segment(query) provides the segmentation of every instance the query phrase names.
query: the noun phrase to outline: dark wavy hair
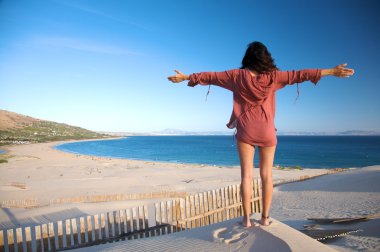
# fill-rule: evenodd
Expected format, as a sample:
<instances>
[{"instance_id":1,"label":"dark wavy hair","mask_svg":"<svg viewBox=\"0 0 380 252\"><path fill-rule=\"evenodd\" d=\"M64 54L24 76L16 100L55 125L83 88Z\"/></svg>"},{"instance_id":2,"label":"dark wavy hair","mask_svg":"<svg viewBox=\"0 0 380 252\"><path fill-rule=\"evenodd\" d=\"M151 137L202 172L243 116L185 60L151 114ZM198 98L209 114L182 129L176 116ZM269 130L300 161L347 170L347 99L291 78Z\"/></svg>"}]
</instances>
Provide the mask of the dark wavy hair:
<instances>
[{"instance_id":1,"label":"dark wavy hair","mask_svg":"<svg viewBox=\"0 0 380 252\"><path fill-rule=\"evenodd\" d=\"M274 60L271 55L266 46L260 42L255 41L249 44L245 54L243 58L242 63L241 69L247 69L255 71L260 74L261 73L272 72L270 71L278 70L277 66L275 65Z\"/></svg>"}]
</instances>

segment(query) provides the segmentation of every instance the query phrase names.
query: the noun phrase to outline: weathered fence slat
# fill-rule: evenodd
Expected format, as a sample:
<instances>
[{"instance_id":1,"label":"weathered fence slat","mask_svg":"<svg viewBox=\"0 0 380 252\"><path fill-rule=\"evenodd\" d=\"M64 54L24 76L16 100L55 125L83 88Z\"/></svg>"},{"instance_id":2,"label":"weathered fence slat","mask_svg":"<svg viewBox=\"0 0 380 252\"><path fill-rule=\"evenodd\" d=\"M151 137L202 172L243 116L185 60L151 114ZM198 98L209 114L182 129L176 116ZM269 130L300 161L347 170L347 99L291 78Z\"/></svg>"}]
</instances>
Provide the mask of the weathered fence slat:
<instances>
[{"instance_id":1,"label":"weathered fence slat","mask_svg":"<svg viewBox=\"0 0 380 252\"><path fill-rule=\"evenodd\" d=\"M144 205L143 207L144 217L143 215L144 219L144 229L148 230L145 233L145 237L149 237L150 236L149 233L148 228L149 230L149 223L148 210L147 206Z\"/></svg>"},{"instance_id":2,"label":"weathered fence slat","mask_svg":"<svg viewBox=\"0 0 380 252\"><path fill-rule=\"evenodd\" d=\"M182 230L181 229L178 225L178 221L181 217L181 215L180 211L181 211L179 203L179 199L176 199L172 201L173 207L173 232L177 232Z\"/></svg>"},{"instance_id":3,"label":"weathered fence slat","mask_svg":"<svg viewBox=\"0 0 380 252\"><path fill-rule=\"evenodd\" d=\"M4 234L4 231L2 230L0 230L0 251L5 251Z\"/></svg>"},{"instance_id":4,"label":"weathered fence slat","mask_svg":"<svg viewBox=\"0 0 380 252\"><path fill-rule=\"evenodd\" d=\"M139 225L138 230L142 230L144 229L143 225L144 219L143 221L144 217L143 207L141 206L138 207L138 211ZM144 233L140 233L140 238L143 238L144 237Z\"/></svg>"},{"instance_id":5,"label":"weathered fence slat","mask_svg":"<svg viewBox=\"0 0 380 252\"><path fill-rule=\"evenodd\" d=\"M132 208L132 219L133 231L137 231L138 230L137 227L138 211L138 209L134 208ZM137 233L132 237L135 239L139 238L138 237L138 234Z\"/></svg>"},{"instance_id":6,"label":"weathered fence slat","mask_svg":"<svg viewBox=\"0 0 380 252\"><path fill-rule=\"evenodd\" d=\"M225 206L228 207L230 205L229 198L228 187L224 187L225 202ZM230 218L230 216L229 209L226 209L225 212L226 216L226 220L229 220Z\"/></svg>"},{"instance_id":7,"label":"weathered fence slat","mask_svg":"<svg viewBox=\"0 0 380 252\"><path fill-rule=\"evenodd\" d=\"M178 226L177 219L178 221L177 212L177 199L175 199L171 201L172 209L172 221L171 223L172 227L172 231L173 233L177 232L178 227L177 224Z\"/></svg>"},{"instance_id":8,"label":"weathered fence slat","mask_svg":"<svg viewBox=\"0 0 380 252\"><path fill-rule=\"evenodd\" d=\"M4 231L2 230L0 230L0 251L5 251L5 244L4 237L5 239L4 235Z\"/></svg>"},{"instance_id":9,"label":"weathered fence slat","mask_svg":"<svg viewBox=\"0 0 380 252\"><path fill-rule=\"evenodd\" d=\"M70 240L70 244L69 241L67 246L73 246L75 244L75 240L74 236L75 234L73 232L73 224L71 219L67 219L69 220L66 220L67 234L69 234L69 236L68 240Z\"/></svg>"},{"instance_id":10,"label":"weathered fence slat","mask_svg":"<svg viewBox=\"0 0 380 252\"><path fill-rule=\"evenodd\" d=\"M166 204L166 223L168 224L167 229L168 234L172 233L172 208L171 201L167 201Z\"/></svg>"},{"instance_id":11,"label":"weathered fence slat","mask_svg":"<svg viewBox=\"0 0 380 252\"><path fill-rule=\"evenodd\" d=\"M208 211L212 211L213 210L212 201L212 196L211 191L208 191L207 194L208 207ZM210 224L214 223L214 220L212 216L208 216L208 220Z\"/></svg>"},{"instance_id":12,"label":"weathered fence slat","mask_svg":"<svg viewBox=\"0 0 380 252\"><path fill-rule=\"evenodd\" d=\"M185 199L185 203L184 208L185 218L189 218L190 216L190 210L191 206L190 205L190 196L187 196ZM191 228L191 222L186 222L185 224L185 228L187 229Z\"/></svg>"},{"instance_id":13,"label":"weathered fence slat","mask_svg":"<svg viewBox=\"0 0 380 252\"><path fill-rule=\"evenodd\" d=\"M36 247L36 251L44 251L43 240L42 242L41 226L39 225L37 226L35 226L35 237Z\"/></svg>"},{"instance_id":14,"label":"weathered fence slat","mask_svg":"<svg viewBox=\"0 0 380 252\"><path fill-rule=\"evenodd\" d=\"M126 219L127 233L132 232L132 216L131 209L126 209ZM133 238L130 236L128 236L128 240L130 240Z\"/></svg>"},{"instance_id":15,"label":"weathered fence slat","mask_svg":"<svg viewBox=\"0 0 380 252\"><path fill-rule=\"evenodd\" d=\"M240 185L234 185L234 195L235 203L241 202L240 197L240 195L238 195L238 188L240 188ZM236 206L237 216L238 217L242 216L239 205L237 208Z\"/></svg>"},{"instance_id":16,"label":"weathered fence slat","mask_svg":"<svg viewBox=\"0 0 380 252\"><path fill-rule=\"evenodd\" d=\"M7 237L6 241L9 248L9 251L14 251L15 242L14 239L14 230L12 229L8 230L7 231Z\"/></svg>"},{"instance_id":17,"label":"weathered fence slat","mask_svg":"<svg viewBox=\"0 0 380 252\"><path fill-rule=\"evenodd\" d=\"M17 251L21 251L23 250L22 237L22 232L21 228L16 228L15 231L15 248Z\"/></svg>"},{"instance_id":18,"label":"weathered fence slat","mask_svg":"<svg viewBox=\"0 0 380 252\"><path fill-rule=\"evenodd\" d=\"M257 180L255 180L254 183L255 184L253 190L253 191L255 195L255 197L258 197L259 193L259 192L258 188L259 184ZM260 202L256 201L255 202L255 212L259 212L260 208Z\"/></svg>"},{"instance_id":19,"label":"weathered fence slat","mask_svg":"<svg viewBox=\"0 0 380 252\"><path fill-rule=\"evenodd\" d=\"M85 225L85 221L84 217L79 217L79 221L78 226L79 224L78 233L79 231L78 238L79 244L86 243L86 238L87 234Z\"/></svg>"},{"instance_id":20,"label":"weathered fence slat","mask_svg":"<svg viewBox=\"0 0 380 252\"><path fill-rule=\"evenodd\" d=\"M105 239L108 237L107 222L108 224L107 219L107 215L103 213L101 213L100 216L100 222L101 236L101 240Z\"/></svg>"},{"instance_id":21,"label":"weathered fence slat","mask_svg":"<svg viewBox=\"0 0 380 252\"><path fill-rule=\"evenodd\" d=\"M237 185L233 185L232 188L232 195L234 204L236 204L238 201L237 196L236 198L237 190ZM235 217L239 217L240 216L237 207L235 207Z\"/></svg>"},{"instance_id":22,"label":"weathered fence slat","mask_svg":"<svg viewBox=\"0 0 380 252\"><path fill-rule=\"evenodd\" d=\"M57 227L56 244L56 249L63 248L64 243L63 240L63 221L58 221L57 223Z\"/></svg>"},{"instance_id":23,"label":"weathered fence slat","mask_svg":"<svg viewBox=\"0 0 380 252\"><path fill-rule=\"evenodd\" d=\"M261 180L258 180L257 184L259 185L256 188L258 196L258 198L261 200L258 200L258 203L259 207L257 212L262 212L262 187Z\"/></svg>"},{"instance_id":24,"label":"weathered fence slat","mask_svg":"<svg viewBox=\"0 0 380 252\"><path fill-rule=\"evenodd\" d=\"M71 221L71 232L72 230L71 236L73 240L72 241L72 246L73 246L78 244L78 231L76 218L72 218Z\"/></svg>"},{"instance_id":25,"label":"weathered fence slat","mask_svg":"<svg viewBox=\"0 0 380 252\"><path fill-rule=\"evenodd\" d=\"M227 220L232 219L231 210L232 209L228 208L232 203L230 196L230 191L228 186L226 186L224 192L225 192L226 208L226 218Z\"/></svg>"},{"instance_id":26,"label":"weathered fence slat","mask_svg":"<svg viewBox=\"0 0 380 252\"><path fill-rule=\"evenodd\" d=\"M127 233L126 226L125 210L123 209L124 210L119 210L119 215L120 231L121 233L119 234L123 235ZM125 237L122 237L122 240L125 240Z\"/></svg>"},{"instance_id":27,"label":"weathered fence slat","mask_svg":"<svg viewBox=\"0 0 380 252\"><path fill-rule=\"evenodd\" d=\"M94 241L96 241L100 239L101 239L101 231L99 215L97 214L95 214L94 217L94 223L93 221L94 227Z\"/></svg>"},{"instance_id":28,"label":"weathered fence slat","mask_svg":"<svg viewBox=\"0 0 380 252\"><path fill-rule=\"evenodd\" d=\"M106 238L114 237L113 219L112 213L113 212L108 212L105 214L106 218L106 224L107 228L106 233Z\"/></svg>"},{"instance_id":29,"label":"weathered fence slat","mask_svg":"<svg viewBox=\"0 0 380 252\"><path fill-rule=\"evenodd\" d=\"M195 197L196 196L192 195L190 197L190 216L192 217L196 216L195 209L196 209L195 204ZM197 224L195 220L196 219L192 219L191 223L191 227L194 228L198 227L195 225Z\"/></svg>"},{"instance_id":30,"label":"weathered fence slat","mask_svg":"<svg viewBox=\"0 0 380 252\"><path fill-rule=\"evenodd\" d=\"M155 223L156 221L155 225L157 226L160 226L161 224L161 218L160 203L155 203ZM160 229L157 229L156 232L156 236L159 236L160 234Z\"/></svg>"},{"instance_id":31,"label":"weathered fence slat","mask_svg":"<svg viewBox=\"0 0 380 252\"><path fill-rule=\"evenodd\" d=\"M227 219L226 214L227 216L226 211L226 197L224 188L222 188L220 189L221 193L221 208L225 209L222 212L222 221L225 221Z\"/></svg>"},{"instance_id":32,"label":"weathered fence slat","mask_svg":"<svg viewBox=\"0 0 380 252\"><path fill-rule=\"evenodd\" d=\"M120 234L119 230L120 228L118 220L118 215L117 211L112 211L112 225L113 223L112 232L113 230L112 235L112 237L116 237L116 241L117 241Z\"/></svg>"},{"instance_id":33,"label":"weathered fence slat","mask_svg":"<svg viewBox=\"0 0 380 252\"><path fill-rule=\"evenodd\" d=\"M54 223L48 223L47 225L48 245L49 250L53 250L55 247L55 238Z\"/></svg>"},{"instance_id":34,"label":"weathered fence slat","mask_svg":"<svg viewBox=\"0 0 380 252\"><path fill-rule=\"evenodd\" d=\"M41 233L42 237L41 237L44 248L44 250L49 251L51 251L54 247L53 241L54 239L54 230L51 230L53 223L49 223L45 224L42 224L41 227Z\"/></svg>"},{"instance_id":35,"label":"weathered fence slat","mask_svg":"<svg viewBox=\"0 0 380 252\"><path fill-rule=\"evenodd\" d=\"M236 194L237 200L237 202L242 202L241 191L241 186L237 186ZM238 212L239 216L243 216L243 212L242 205L238 207Z\"/></svg>"},{"instance_id":36,"label":"weathered fence slat","mask_svg":"<svg viewBox=\"0 0 380 252\"><path fill-rule=\"evenodd\" d=\"M85 221L85 230L86 228L85 235L85 242L88 243L95 240L93 238L92 236L93 232L92 217L93 216L86 216Z\"/></svg>"},{"instance_id":37,"label":"weathered fence slat","mask_svg":"<svg viewBox=\"0 0 380 252\"><path fill-rule=\"evenodd\" d=\"M99 216L100 215L96 214L91 219L92 226L92 230L93 234L92 233L93 240L94 242L98 240L99 238L99 232L100 228L99 223Z\"/></svg>"},{"instance_id":38,"label":"weathered fence slat","mask_svg":"<svg viewBox=\"0 0 380 252\"><path fill-rule=\"evenodd\" d=\"M219 188L216 192L217 204L217 209L221 209L222 207L221 191ZM218 222L221 222L222 220L222 211L218 211Z\"/></svg>"},{"instance_id":39,"label":"weathered fence slat","mask_svg":"<svg viewBox=\"0 0 380 252\"><path fill-rule=\"evenodd\" d=\"M199 193L199 214L204 214L204 204L203 193ZM200 221L200 226L204 226L206 225L205 223L205 219L203 218L201 218Z\"/></svg>"},{"instance_id":40,"label":"weathered fence slat","mask_svg":"<svg viewBox=\"0 0 380 252\"><path fill-rule=\"evenodd\" d=\"M185 213L186 215L185 208L185 200L180 199L182 200L178 201L180 202L180 219L185 219ZM186 223L180 225L180 230L183 231L181 230L186 230ZM178 221L177 222L178 224Z\"/></svg>"},{"instance_id":41,"label":"weathered fence slat","mask_svg":"<svg viewBox=\"0 0 380 252\"><path fill-rule=\"evenodd\" d=\"M251 200L250 204L251 212L254 213L256 208L255 203L256 205L255 201ZM255 189L255 181L256 180L252 181L252 200L255 196L256 198Z\"/></svg>"},{"instance_id":42,"label":"weathered fence slat","mask_svg":"<svg viewBox=\"0 0 380 252\"><path fill-rule=\"evenodd\" d=\"M161 233L162 235L166 234L166 227L162 224L166 224L166 219L165 221L166 217L165 218L166 214L166 206L165 202L161 202L160 206L161 210L160 212L161 214L161 224L163 225L161 231L162 231Z\"/></svg>"},{"instance_id":43,"label":"weathered fence slat","mask_svg":"<svg viewBox=\"0 0 380 252\"><path fill-rule=\"evenodd\" d=\"M233 205L234 204L233 193L232 186L230 186L232 185L228 186L228 193L229 201L230 205ZM230 211L230 216L231 218L235 218L236 217L235 210L233 209L228 210Z\"/></svg>"},{"instance_id":44,"label":"weathered fence slat","mask_svg":"<svg viewBox=\"0 0 380 252\"><path fill-rule=\"evenodd\" d=\"M112 215L113 219L113 223L114 227L113 228L114 232L114 236L112 237L116 237L115 241L118 241L121 234L121 229L120 220L119 211L113 211Z\"/></svg>"},{"instance_id":45,"label":"weathered fence slat","mask_svg":"<svg viewBox=\"0 0 380 252\"><path fill-rule=\"evenodd\" d=\"M25 235L26 247L26 251L32 251L32 240L31 231L31 227L25 227L24 229Z\"/></svg>"},{"instance_id":46,"label":"weathered fence slat","mask_svg":"<svg viewBox=\"0 0 380 252\"><path fill-rule=\"evenodd\" d=\"M217 208L216 201L216 191L214 190L211 191L212 195L212 207L213 211ZM217 214L215 214L217 213L213 214L213 223L217 223L218 222L217 218Z\"/></svg>"},{"instance_id":47,"label":"weathered fence slat","mask_svg":"<svg viewBox=\"0 0 380 252\"><path fill-rule=\"evenodd\" d=\"M194 197L194 216L200 215L199 214L200 209L199 200L199 194L195 194ZM200 227L200 219L196 219L195 221L195 225L196 227Z\"/></svg>"},{"instance_id":48,"label":"weathered fence slat","mask_svg":"<svg viewBox=\"0 0 380 252\"><path fill-rule=\"evenodd\" d=\"M208 203L207 192L203 192L203 200L204 212L208 212ZM205 225L209 225L210 224L209 222L209 218L208 216L204 218Z\"/></svg>"}]
</instances>

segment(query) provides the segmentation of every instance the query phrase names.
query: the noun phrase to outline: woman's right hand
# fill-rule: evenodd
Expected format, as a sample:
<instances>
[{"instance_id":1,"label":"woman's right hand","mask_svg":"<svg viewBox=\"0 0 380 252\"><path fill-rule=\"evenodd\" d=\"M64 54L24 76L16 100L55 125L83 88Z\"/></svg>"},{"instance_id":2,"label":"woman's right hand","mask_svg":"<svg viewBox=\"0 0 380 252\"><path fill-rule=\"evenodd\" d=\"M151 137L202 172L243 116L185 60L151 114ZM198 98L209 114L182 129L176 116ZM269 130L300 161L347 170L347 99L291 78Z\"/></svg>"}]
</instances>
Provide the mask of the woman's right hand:
<instances>
[{"instance_id":1,"label":"woman's right hand","mask_svg":"<svg viewBox=\"0 0 380 252\"><path fill-rule=\"evenodd\" d=\"M169 75L168 80L174 83L178 83L189 79L189 76L184 74L181 72L177 70L173 70L176 72L176 75L172 76L170 76Z\"/></svg>"},{"instance_id":2,"label":"woman's right hand","mask_svg":"<svg viewBox=\"0 0 380 252\"><path fill-rule=\"evenodd\" d=\"M331 75L333 75L337 77L347 78L353 75L354 73L354 69L346 68L345 68L347 65L347 63L343 63L345 64L341 64L331 69Z\"/></svg>"}]
</instances>

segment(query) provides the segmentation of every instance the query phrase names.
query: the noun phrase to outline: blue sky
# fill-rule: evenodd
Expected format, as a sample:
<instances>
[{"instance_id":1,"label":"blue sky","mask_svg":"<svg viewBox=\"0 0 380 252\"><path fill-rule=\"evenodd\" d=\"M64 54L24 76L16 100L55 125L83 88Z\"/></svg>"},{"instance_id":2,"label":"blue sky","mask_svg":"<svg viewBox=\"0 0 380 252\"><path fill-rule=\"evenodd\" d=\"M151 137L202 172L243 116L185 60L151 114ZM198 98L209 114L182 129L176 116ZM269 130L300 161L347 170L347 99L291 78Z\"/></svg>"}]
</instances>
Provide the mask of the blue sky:
<instances>
[{"instance_id":1,"label":"blue sky","mask_svg":"<svg viewBox=\"0 0 380 252\"><path fill-rule=\"evenodd\" d=\"M347 130L371 130L380 131L380 83L379 78L380 60L380 2L375 0L297 1L204 1L88 0L0 0L0 108L35 117L79 126L93 130L146 132L172 128L193 131L227 131L226 125L232 109L232 93L214 86L205 103L206 87L189 88L185 85L172 85L166 79L176 68L186 73L206 71L219 71L238 68L248 43L259 40L267 45L280 69L285 70L308 68L327 68L346 62L356 71L355 76L348 79L325 77L315 88L310 82L301 84L301 94L296 103L297 90L293 85L277 92L276 125L279 131L304 131L331 132Z\"/></svg>"}]
</instances>

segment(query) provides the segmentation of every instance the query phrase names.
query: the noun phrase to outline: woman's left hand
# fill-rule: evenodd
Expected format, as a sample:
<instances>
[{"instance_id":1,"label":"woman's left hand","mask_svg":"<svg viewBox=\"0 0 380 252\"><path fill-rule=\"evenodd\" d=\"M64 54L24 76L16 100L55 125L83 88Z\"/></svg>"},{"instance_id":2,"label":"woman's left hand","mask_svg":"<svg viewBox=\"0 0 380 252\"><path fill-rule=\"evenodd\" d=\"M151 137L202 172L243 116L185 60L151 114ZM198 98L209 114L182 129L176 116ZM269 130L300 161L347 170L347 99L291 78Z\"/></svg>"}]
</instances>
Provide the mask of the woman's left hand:
<instances>
[{"instance_id":1,"label":"woman's left hand","mask_svg":"<svg viewBox=\"0 0 380 252\"><path fill-rule=\"evenodd\" d=\"M169 75L168 80L174 83L178 83L189 79L189 76L184 74L181 72L177 70L173 70L176 72L176 75L172 76L170 76Z\"/></svg>"}]
</instances>

